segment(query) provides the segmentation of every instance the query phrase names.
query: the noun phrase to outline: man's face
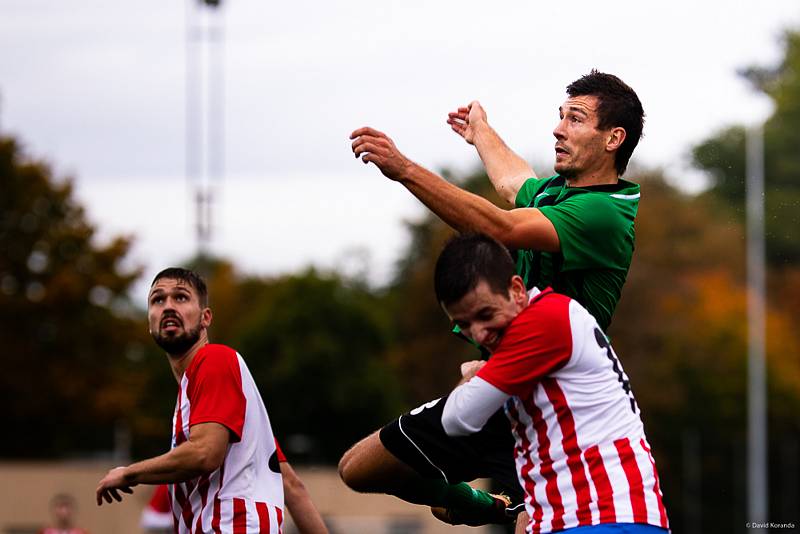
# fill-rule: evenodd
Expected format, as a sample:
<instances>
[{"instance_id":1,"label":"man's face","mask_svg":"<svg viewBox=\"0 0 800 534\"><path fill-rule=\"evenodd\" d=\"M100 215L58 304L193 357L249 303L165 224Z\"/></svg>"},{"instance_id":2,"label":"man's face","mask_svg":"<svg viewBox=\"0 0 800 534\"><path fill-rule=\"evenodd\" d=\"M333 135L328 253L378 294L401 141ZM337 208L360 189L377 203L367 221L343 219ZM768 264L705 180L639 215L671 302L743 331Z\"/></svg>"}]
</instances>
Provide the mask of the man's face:
<instances>
[{"instance_id":1,"label":"man's face","mask_svg":"<svg viewBox=\"0 0 800 534\"><path fill-rule=\"evenodd\" d=\"M188 284L180 280L165 278L160 278L151 288L148 298L148 322L151 335L157 344L170 355L182 355L192 347L199 340L202 330L210 325L211 314L209 308L201 308L197 292Z\"/></svg>"},{"instance_id":2,"label":"man's face","mask_svg":"<svg viewBox=\"0 0 800 534\"><path fill-rule=\"evenodd\" d=\"M53 506L53 515L57 526L61 528L69 528L72 526L74 509L73 503L66 501L58 501Z\"/></svg>"},{"instance_id":3,"label":"man's face","mask_svg":"<svg viewBox=\"0 0 800 534\"><path fill-rule=\"evenodd\" d=\"M490 352L494 352L501 340L505 330L516 316L527 306L528 301L527 292L520 276L514 276L506 294L496 294L485 280L481 280L473 290L469 292L459 301L444 307L446 313L454 325L458 326L464 334L485 348Z\"/></svg>"},{"instance_id":4,"label":"man's face","mask_svg":"<svg viewBox=\"0 0 800 534\"><path fill-rule=\"evenodd\" d=\"M556 156L554 170L561 175L570 178L600 169L605 164L606 158L613 158L615 153L605 150L610 132L597 129L598 121L597 111L599 103L598 97L588 95L569 97L559 109L560 120L553 132L557 140L555 146Z\"/></svg>"}]
</instances>

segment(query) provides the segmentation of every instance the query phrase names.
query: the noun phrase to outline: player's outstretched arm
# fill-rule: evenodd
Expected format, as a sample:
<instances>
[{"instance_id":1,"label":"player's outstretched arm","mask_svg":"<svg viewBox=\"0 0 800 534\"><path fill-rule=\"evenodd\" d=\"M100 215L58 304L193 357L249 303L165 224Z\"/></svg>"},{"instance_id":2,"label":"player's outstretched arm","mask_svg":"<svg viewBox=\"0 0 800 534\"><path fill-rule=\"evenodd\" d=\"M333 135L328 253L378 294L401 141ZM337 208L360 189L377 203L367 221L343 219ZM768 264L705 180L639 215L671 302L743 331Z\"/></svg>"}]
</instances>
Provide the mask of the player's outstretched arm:
<instances>
[{"instance_id":1,"label":"player's outstretched arm","mask_svg":"<svg viewBox=\"0 0 800 534\"><path fill-rule=\"evenodd\" d=\"M192 425L189 439L165 454L126 466L112 469L100 482L96 490L96 498L98 506L104 501L110 503L114 500L119 502L123 499L119 492L132 493L131 487L141 483L154 484L182 482L217 469L224 460L229 440L229 430L223 425L211 422Z\"/></svg>"},{"instance_id":2,"label":"player's outstretched arm","mask_svg":"<svg viewBox=\"0 0 800 534\"><path fill-rule=\"evenodd\" d=\"M533 170L525 160L510 149L488 122L486 113L478 101L473 101L468 106L459 108L454 112L449 113L447 122L455 132L475 147L483 163L489 178L500 197L507 201L510 205L514 205L518 191L527 179L536 176Z\"/></svg>"},{"instance_id":3,"label":"player's outstretched arm","mask_svg":"<svg viewBox=\"0 0 800 534\"><path fill-rule=\"evenodd\" d=\"M280 466L284 490L285 503L297 527L300 534L328 534L328 530L322 518L314 504L304 484L288 462L280 462Z\"/></svg>"},{"instance_id":4,"label":"player's outstretched arm","mask_svg":"<svg viewBox=\"0 0 800 534\"><path fill-rule=\"evenodd\" d=\"M508 210L499 208L486 199L455 186L441 177L410 160L397 149L394 143L386 134L369 127L362 127L351 134L353 152L357 158L361 158L364 163L373 163L387 177L402 184L432 211L451 227L460 232L475 232L486 233L511 248L524 248L545 251L557 251L561 248L558 236L553 224L536 208L523 208Z\"/></svg>"}]
</instances>

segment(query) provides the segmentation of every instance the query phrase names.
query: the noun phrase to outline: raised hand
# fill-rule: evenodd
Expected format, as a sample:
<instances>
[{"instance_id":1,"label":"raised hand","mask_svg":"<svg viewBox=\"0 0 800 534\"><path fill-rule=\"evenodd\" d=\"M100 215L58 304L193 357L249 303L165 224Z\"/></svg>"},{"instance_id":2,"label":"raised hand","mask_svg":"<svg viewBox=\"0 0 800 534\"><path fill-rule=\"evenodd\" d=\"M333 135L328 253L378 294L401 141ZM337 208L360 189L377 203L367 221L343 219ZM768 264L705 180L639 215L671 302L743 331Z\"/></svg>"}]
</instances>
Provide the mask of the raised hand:
<instances>
[{"instance_id":1,"label":"raised hand","mask_svg":"<svg viewBox=\"0 0 800 534\"><path fill-rule=\"evenodd\" d=\"M474 101L465 107L460 107L454 112L449 112L447 122L451 126L452 130L462 137L468 144L474 144L474 139L476 130L479 126L487 121L487 116L484 110L478 101Z\"/></svg>"},{"instance_id":2,"label":"raised hand","mask_svg":"<svg viewBox=\"0 0 800 534\"><path fill-rule=\"evenodd\" d=\"M375 164L384 175L393 180L400 180L405 176L408 169L413 163L398 150L393 142L386 134L369 127L363 127L354 131L350 136L352 140L352 150L356 158L360 158L366 164L371 162Z\"/></svg>"}]
</instances>

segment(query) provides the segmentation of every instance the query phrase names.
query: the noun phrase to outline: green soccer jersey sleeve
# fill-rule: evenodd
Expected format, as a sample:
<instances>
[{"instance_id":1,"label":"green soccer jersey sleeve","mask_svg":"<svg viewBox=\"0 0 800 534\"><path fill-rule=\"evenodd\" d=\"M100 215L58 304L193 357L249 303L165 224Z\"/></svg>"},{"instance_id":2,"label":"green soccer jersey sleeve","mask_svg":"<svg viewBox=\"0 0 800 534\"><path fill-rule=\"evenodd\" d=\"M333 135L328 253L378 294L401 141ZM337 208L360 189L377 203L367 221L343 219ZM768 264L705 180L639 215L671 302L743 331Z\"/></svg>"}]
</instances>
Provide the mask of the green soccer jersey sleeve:
<instances>
[{"instance_id":1,"label":"green soccer jersey sleeve","mask_svg":"<svg viewBox=\"0 0 800 534\"><path fill-rule=\"evenodd\" d=\"M515 207L520 208L525 207L529 207L536 196L542 192L552 180L552 176L551 178L531 178L525 181L518 192L515 201Z\"/></svg>"}]
</instances>

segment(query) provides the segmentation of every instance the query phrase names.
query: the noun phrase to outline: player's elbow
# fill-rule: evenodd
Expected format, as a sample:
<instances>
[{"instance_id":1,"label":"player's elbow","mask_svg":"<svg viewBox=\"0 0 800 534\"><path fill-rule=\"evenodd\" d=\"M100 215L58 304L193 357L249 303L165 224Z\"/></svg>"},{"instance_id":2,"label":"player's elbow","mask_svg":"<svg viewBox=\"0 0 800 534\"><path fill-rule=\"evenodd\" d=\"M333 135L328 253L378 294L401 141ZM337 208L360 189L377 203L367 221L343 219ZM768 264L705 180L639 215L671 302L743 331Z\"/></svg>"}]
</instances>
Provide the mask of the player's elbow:
<instances>
[{"instance_id":1,"label":"player's elbow","mask_svg":"<svg viewBox=\"0 0 800 534\"><path fill-rule=\"evenodd\" d=\"M525 181L535 175L532 169L528 167L519 169L516 173L505 176L497 182L496 190L499 196L511 206L515 206L516 202L516 198L521 187Z\"/></svg>"},{"instance_id":2,"label":"player's elbow","mask_svg":"<svg viewBox=\"0 0 800 534\"><path fill-rule=\"evenodd\" d=\"M308 495L308 491L304 483L297 477L288 478L284 477L284 490L285 498L288 504L294 504L304 499Z\"/></svg>"},{"instance_id":3,"label":"player's elbow","mask_svg":"<svg viewBox=\"0 0 800 534\"><path fill-rule=\"evenodd\" d=\"M494 236L509 248L520 249L531 249L548 252L560 252L560 242L558 234L551 221L539 210L535 208L519 208L507 211L507 215L504 219L504 228L502 237Z\"/></svg>"},{"instance_id":4,"label":"player's elbow","mask_svg":"<svg viewBox=\"0 0 800 534\"><path fill-rule=\"evenodd\" d=\"M197 470L203 473L210 473L220 468L224 461L226 449L221 449L214 447L199 447L195 456L195 465Z\"/></svg>"},{"instance_id":5,"label":"player's elbow","mask_svg":"<svg viewBox=\"0 0 800 534\"><path fill-rule=\"evenodd\" d=\"M471 227L461 229L461 230L474 231L484 233L497 240L507 246L509 246L508 239L518 231L518 223L508 210L496 208L490 215L483 220L476 223Z\"/></svg>"},{"instance_id":6,"label":"player's elbow","mask_svg":"<svg viewBox=\"0 0 800 534\"><path fill-rule=\"evenodd\" d=\"M372 471L373 471L374 464L370 462L370 456L365 457L362 450L364 442L362 441L354 446L344 454L338 465L338 472L340 477L344 484L354 491L364 493L383 492L384 488L376 481Z\"/></svg>"}]
</instances>

